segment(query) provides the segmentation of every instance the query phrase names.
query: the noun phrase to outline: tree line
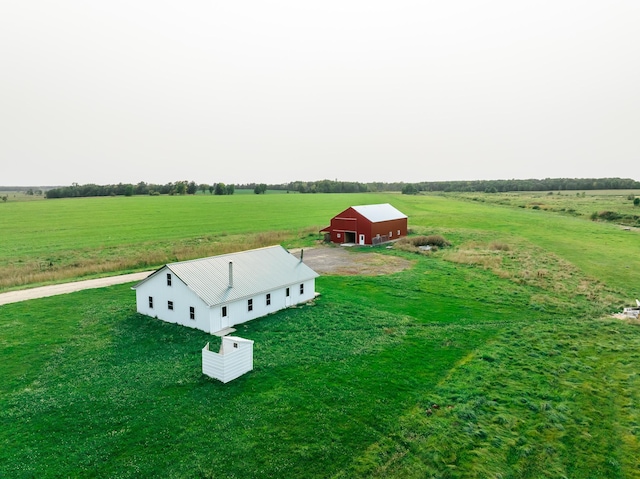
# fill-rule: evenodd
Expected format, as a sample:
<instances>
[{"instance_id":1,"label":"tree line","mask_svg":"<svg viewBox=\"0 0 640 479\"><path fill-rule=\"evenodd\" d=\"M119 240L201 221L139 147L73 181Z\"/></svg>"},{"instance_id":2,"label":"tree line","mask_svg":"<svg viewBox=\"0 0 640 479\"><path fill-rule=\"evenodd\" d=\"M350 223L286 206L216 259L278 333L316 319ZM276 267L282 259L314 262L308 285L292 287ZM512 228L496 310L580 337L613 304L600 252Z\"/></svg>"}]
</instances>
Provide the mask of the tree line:
<instances>
[{"instance_id":1,"label":"tree line","mask_svg":"<svg viewBox=\"0 0 640 479\"><path fill-rule=\"evenodd\" d=\"M224 183L204 184L198 184L193 181L177 181L164 184L156 184L141 182L135 184L122 183L106 185L88 184L81 185L74 183L70 186L66 186L50 189L45 192L45 198L91 197L104 196L161 195L192 195L200 191L204 193L208 192L215 195L233 195L235 190L235 185L231 184L225 185Z\"/></svg>"},{"instance_id":2,"label":"tree line","mask_svg":"<svg viewBox=\"0 0 640 479\"><path fill-rule=\"evenodd\" d=\"M433 192L485 192L489 193L502 192L533 191L571 191L633 189L640 189L640 182L627 178L547 178L545 179L529 179L458 181L425 182L402 184L398 190L408 194L414 194L422 191Z\"/></svg>"},{"instance_id":3,"label":"tree line","mask_svg":"<svg viewBox=\"0 0 640 479\"><path fill-rule=\"evenodd\" d=\"M519 191L563 191L567 190L582 191L604 189L640 189L640 182L627 178L545 178L547 179L451 181L417 182L416 183L394 182L389 183L379 182L364 183L333 180L307 181L297 181L280 184L250 183L237 185L220 183L208 184L198 184L193 181L178 181L160 185L143 182L132 184L103 185L89 184L81 185L74 183L70 186L51 188L44 193L46 198L102 196L165 195L192 195L200 191L214 195L232 195L236 189L252 189L255 194L264 194L269 190L283 190L305 194L310 193L355 193L400 191L405 194L417 194L421 192L485 192L489 193Z\"/></svg>"}]
</instances>

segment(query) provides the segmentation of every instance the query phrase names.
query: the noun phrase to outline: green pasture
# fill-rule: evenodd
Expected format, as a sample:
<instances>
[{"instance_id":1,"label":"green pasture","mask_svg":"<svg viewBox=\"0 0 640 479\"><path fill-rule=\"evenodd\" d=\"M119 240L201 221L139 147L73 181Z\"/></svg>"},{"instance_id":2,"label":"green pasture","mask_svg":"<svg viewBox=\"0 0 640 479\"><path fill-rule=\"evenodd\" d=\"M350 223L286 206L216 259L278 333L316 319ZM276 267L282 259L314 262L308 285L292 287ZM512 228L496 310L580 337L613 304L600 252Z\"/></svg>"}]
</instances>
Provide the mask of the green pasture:
<instances>
[{"instance_id":1,"label":"green pasture","mask_svg":"<svg viewBox=\"0 0 640 479\"><path fill-rule=\"evenodd\" d=\"M0 306L0 477L327 478L469 478L640 478L640 325L609 316L640 297L639 232L561 212L439 196L411 196L395 194L263 195L68 199L2 204L3 238L0 259L4 272L20 272L20 264L36 264L77 276L73 265L96 262L105 266L83 274L105 274L118 268L117 258L128 257L128 269L150 267L175 258L274 242L290 246L315 246L319 230L336 213L353 204L389 202L408 215L410 227L416 234L443 234L453 245L426 255L385 248L352 248L351 254L400 255L413 261L411 269L383 276L320 276L316 288L322 295L311 304L283 311L238 327L238 335L255 340L255 370L226 385L201 375L200 351L208 341L215 351L220 338L136 314L131 284Z\"/></svg>"},{"instance_id":2,"label":"green pasture","mask_svg":"<svg viewBox=\"0 0 640 479\"><path fill-rule=\"evenodd\" d=\"M380 277L319 277L316 289L323 294L312 304L290 309L241 326L237 334L255 341L255 370L226 385L200 375L200 349L209 341L217 349L220 339L204 333L135 314L134 295L127 284L0 307L2 360L0 366L0 477L258 477L461 477L586 477L620 478L637 476L640 469L638 435L640 332L637 325L602 317L603 307L571 291L566 298L550 289L545 292L559 302L570 300L574 307L563 312L536 304L540 286L501 279L486 269L447 261L438 255L422 256L403 254L415 262L411 270Z\"/></svg>"},{"instance_id":3,"label":"green pasture","mask_svg":"<svg viewBox=\"0 0 640 479\"><path fill-rule=\"evenodd\" d=\"M490 204L458 198L371 193L367 194L269 195L122 197L65 199L3 204L0 212L3 230L3 241L0 250L0 288L5 289L82 277L153 268L169 262L278 243L288 246L312 245L320 236L317 231L327 225L332 216L351 205L389 202L409 216L409 227L418 230L440 230L454 235L458 245L479 233L490 233L508 241L527 241L572 262L586 273L637 295L640 272L634 267L640 248L637 231L624 231L615 223L593 222L581 216L568 216L557 211L535 210L507 204ZM568 195L560 197L567 209L575 208L580 198Z\"/></svg>"},{"instance_id":4,"label":"green pasture","mask_svg":"<svg viewBox=\"0 0 640 479\"><path fill-rule=\"evenodd\" d=\"M518 192L493 194L471 193L457 193L451 194L452 197L491 204L505 205L515 207L549 211L565 215L575 216L600 221L614 214L615 221L622 225L636 227L640 226L640 206L634 205L634 199L640 196L640 190L595 190L583 192L568 191L560 192Z\"/></svg>"}]
</instances>

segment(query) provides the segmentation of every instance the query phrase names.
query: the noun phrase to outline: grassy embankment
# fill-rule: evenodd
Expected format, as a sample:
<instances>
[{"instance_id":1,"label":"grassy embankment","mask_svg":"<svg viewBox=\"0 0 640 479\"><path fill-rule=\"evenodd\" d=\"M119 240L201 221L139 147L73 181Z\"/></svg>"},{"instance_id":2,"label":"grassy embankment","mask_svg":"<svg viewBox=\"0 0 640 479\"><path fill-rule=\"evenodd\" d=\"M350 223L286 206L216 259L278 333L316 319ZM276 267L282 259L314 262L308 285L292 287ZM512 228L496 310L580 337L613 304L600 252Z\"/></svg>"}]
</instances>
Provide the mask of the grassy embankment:
<instances>
[{"instance_id":1,"label":"grassy embankment","mask_svg":"<svg viewBox=\"0 0 640 479\"><path fill-rule=\"evenodd\" d=\"M213 337L134 314L133 294L126 285L0 307L2 347L0 406L0 476L19 477L99 476L104 477L510 477L636 477L640 474L639 412L640 329L631 323L601 319L612 307L638 292L638 267L615 272L616 261L637 261L637 233L546 212L464 203L439 198L395 196L391 202L410 215L413 228L444 234L454 245L429 256L407 255L417 261L411 270L383 277L320 277L317 288L323 295L311 306L288 310L240 327L239 335L256 340L255 371L227 385L200 376L200 348ZM370 202L372 197L311 197L318 209L333 208L342 201ZM598 259L606 268L591 264Z\"/></svg>"}]
</instances>

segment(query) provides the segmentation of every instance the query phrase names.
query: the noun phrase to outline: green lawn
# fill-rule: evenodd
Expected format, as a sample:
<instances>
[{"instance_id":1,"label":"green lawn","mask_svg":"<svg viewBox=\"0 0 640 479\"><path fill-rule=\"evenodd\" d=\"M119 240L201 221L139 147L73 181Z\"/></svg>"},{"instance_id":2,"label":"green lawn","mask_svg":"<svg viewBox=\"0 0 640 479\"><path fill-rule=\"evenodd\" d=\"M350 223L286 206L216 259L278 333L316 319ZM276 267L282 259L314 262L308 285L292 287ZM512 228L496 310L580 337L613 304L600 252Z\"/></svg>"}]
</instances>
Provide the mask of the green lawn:
<instances>
[{"instance_id":1,"label":"green lawn","mask_svg":"<svg viewBox=\"0 0 640 479\"><path fill-rule=\"evenodd\" d=\"M136 314L134 292L125 285L0 306L0 477L323 477L390 477L617 478L640 477L640 332L639 325L609 318L607 313L639 296L638 233L558 213L430 196L372 195L296 195L119 198L27 202L25 229L38 230L30 205L47 205L45 212L60 215L52 228L50 250L71 256L72 247L64 242L69 230L84 228L77 251L100 251L100 239L112 234L113 248L192 241L206 236L201 220L210 217L209 228L225 219L228 237L287 230L281 241L309 245L309 224L325 225L329 217L351 204L390 202L410 216L410 226L418 232L443 234L453 245L426 256L378 248L374 251L415 259L413 268L383 277L321 276L316 283L321 296L311 305L289 309L239 327L237 334L255 341L255 370L226 385L201 376L200 351L207 341L218 348L219 338ZM47 243L37 236L23 235L25 261L31 261ZM244 223L254 211L262 211L253 230ZM19 231L10 231L6 244L18 245ZM90 211L84 224L78 219L82 210ZM166 212L148 219L161 204ZM140 230L126 226L139 217Z\"/></svg>"}]
</instances>

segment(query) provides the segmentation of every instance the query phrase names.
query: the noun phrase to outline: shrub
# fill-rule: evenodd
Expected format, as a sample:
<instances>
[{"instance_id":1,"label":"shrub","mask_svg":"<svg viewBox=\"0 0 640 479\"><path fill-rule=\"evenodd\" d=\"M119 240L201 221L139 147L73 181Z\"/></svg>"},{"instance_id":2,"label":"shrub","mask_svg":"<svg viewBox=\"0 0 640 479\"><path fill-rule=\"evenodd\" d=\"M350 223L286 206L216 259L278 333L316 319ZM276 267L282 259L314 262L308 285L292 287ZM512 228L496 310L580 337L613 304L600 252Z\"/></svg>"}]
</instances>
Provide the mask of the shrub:
<instances>
[{"instance_id":1,"label":"shrub","mask_svg":"<svg viewBox=\"0 0 640 479\"><path fill-rule=\"evenodd\" d=\"M634 206L640 206L640 197L635 197L637 198L634 198L633 202Z\"/></svg>"},{"instance_id":2,"label":"shrub","mask_svg":"<svg viewBox=\"0 0 640 479\"><path fill-rule=\"evenodd\" d=\"M613 221L621 218L621 216L619 213L612 211L601 211L597 214L599 218L607 221Z\"/></svg>"},{"instance_id":3,"label":"shrub","mask_svg":"<svg viewBox=\"0 0 640 479\"><path fill-rule=\"evenodd\" d=\"M403 238L396 242L396 248L406 251L417 252L420 247L426 246L430 246L432 251L437 251L441 247L446 247L452 244L440 235L420 235L422 236L408 237Z\"/></svg>"},{"instance_id":4,"label":"shrub","mask_svg":"<svg viewBox=\"0 0 640 479\"><path fill-rule=\"evenodd\" d=\"M409 238L407 238L411 245L418 247L421 246L432 246L443 247L450 246L450 244L445 238L440 235L430 235L426 236L422 235L424 236L420 236Z\"/></svg>"},{"instance_id":5,"label":"shrub","mask_svg":"<svg viewBox=\"0 0 640 479\"><path fill-rule=\"evenodd\" d=\"M489 248L492 250L501 251L510 251L510 248L511 249L509 245L505 243L497 241L493 241L489 244Z\"/></svg>"}]
</instances>

